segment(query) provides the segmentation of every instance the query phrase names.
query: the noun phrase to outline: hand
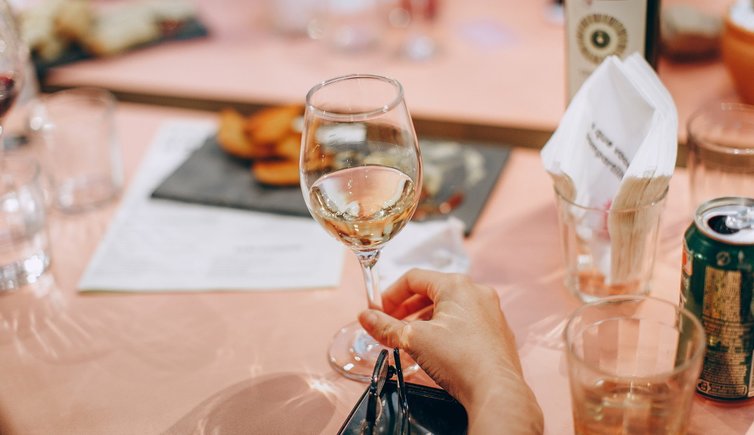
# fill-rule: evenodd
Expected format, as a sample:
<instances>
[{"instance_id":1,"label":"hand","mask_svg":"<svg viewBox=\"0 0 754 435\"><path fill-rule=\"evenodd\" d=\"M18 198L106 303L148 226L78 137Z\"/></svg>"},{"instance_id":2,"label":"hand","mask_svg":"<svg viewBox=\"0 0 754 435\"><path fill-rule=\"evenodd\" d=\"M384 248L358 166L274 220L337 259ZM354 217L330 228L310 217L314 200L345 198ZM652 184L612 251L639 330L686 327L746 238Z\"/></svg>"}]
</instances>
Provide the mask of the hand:
<instances>
[{"instance_id":1,"label":"hand","mask_svg":"<svg viewBox=\"0 0 754 435\"><path fill-rule=\"evenodd\" d=\"M469 432L499 432L502 428L507 433L541 433L543 425L541 412L531 391L525 382L513 335L500 308L499 297L494 289L473 283L466 275L440 273L415 269L404 275L383 294L384 313L376 310L366 310L360 314L359 321L369 334L388 347L399 347L408 353L435 381L463 404L469 415ZM421 312L431 306L431 313L419 316L430 320L406 320L407 317Z\"/></svg>"}]
</instances>

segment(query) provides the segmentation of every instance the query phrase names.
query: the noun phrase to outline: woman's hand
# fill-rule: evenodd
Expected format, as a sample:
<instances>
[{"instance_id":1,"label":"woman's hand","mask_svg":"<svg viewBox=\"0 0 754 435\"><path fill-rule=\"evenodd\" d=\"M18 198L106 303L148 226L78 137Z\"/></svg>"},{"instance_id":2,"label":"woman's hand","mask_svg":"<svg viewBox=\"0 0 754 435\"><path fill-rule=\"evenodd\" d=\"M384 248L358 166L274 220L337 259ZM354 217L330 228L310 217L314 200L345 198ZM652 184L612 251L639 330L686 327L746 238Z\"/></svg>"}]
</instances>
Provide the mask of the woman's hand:
<instances>
[{"instance_id":1,"label":"woman's hand","mask_svg":"<svg viewBox=\"0 0 754 435\"><path fill-rule=\"evenodd\" d=\"M500 308L499 297L494 289L473 283L466 275L449 274L415 269L404 275L383 294L384 313L374 310L366 310L359 315L360 322L367 332L384 345L403 349L440 385L463 404L469 416L469 433L541 433L543 429L542 416L533 394L525 382L515 344L515 339ZM406 320L417 313L420 319Z\"/></svg>"}]
</instances>

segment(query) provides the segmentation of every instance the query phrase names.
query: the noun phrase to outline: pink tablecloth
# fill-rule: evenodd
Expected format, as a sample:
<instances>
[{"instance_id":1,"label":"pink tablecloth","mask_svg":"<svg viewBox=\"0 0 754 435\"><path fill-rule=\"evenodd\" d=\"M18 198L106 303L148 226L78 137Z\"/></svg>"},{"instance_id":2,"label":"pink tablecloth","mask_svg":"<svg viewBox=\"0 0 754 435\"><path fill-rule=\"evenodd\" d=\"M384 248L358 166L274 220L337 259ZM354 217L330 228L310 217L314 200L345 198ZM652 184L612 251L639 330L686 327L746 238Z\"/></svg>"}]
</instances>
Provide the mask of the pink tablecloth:
<instances>
[{"instance_id":1,"label":"pink tablecloth","mask_svg":"<svg viewBox=\"0 0 754 435\"><path fill-rule=\"evenodd\" d=\"M53 284L39 290L1 295L0 308L0 434L263 433L335 433L365 386L339 377L327 364L324 352L333 333L366 305L358 266L349 254L339 287L331 289L252 293L116 294L78 294L74 287L117 204L91 214L53 218L52 229L54 248ZM472 260L471 274L475 280L495 287L501 295L502 306L515 332L527 378L543 407L548 434L572 433L569 396L560 339L562 320L579 303L562 287L563 274L555 209L550 184L535 152L516 149L466 247ZM688 222L684 172L674 176L665 214L654 283L654 294L675 301L678 293L681 235ZM121 104L117 120L125 156L127 179L131 178L144 151L160 122L173 116L207 118L213 115ZM696 399L691 424L693 434L745 433L754 421L754 404L722 407Z\"/></svg>"},{"instance_id":2,"label":"pink tablecloth","mask_svg":"<svg viewBox=\"0 0 754 435\"><path fill-rule=\"evenodd\" d=\"M316 83L335 76L357 72L367 72L393 76L404 84L407 100L414 115L424 118L482 124L506 128L550 132L556 128L565 107L565 48L563 23L553 19L551 0L485 0L441 1L441 12L434 29L441 48L436 58L421 62L411 62L396 55L401 32L387 32L377 49L360 53L337 52L321 41L285 37L272 31L261 0L201 0L200 13L212 32L209 38L164 44L117 57L69 65L53 70L48 79L51 86L99 86L128 93L212 100L262 103L301 102L308 89ZM731 81L720 61L684 64L662 61L658 71L678 106L682 140L685 122L693 111L716 100L737 101ZM716 0L665 0L662 5L693 4L710 13L721 15L727 2Z\"/></svg>"}]
</instances>

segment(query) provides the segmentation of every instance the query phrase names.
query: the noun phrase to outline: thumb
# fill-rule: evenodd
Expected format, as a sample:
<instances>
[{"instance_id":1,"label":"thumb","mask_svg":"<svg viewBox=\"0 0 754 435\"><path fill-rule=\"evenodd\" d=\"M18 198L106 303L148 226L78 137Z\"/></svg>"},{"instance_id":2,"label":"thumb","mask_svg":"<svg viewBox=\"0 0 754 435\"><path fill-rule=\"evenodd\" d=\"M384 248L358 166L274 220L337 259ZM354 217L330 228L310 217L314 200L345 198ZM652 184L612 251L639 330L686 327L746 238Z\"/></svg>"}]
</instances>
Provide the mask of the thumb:
<instances>
[{"instance_id":1,"label":"thumb","mask_svg":"<svg viewBox=\"0 0 754 435\"><path fill-rule=\"evenodd\" d=\"M361 312L358 318L360 323L367 333L382 344L390 348L399 347L400 336L405 325L403 321L398 320L380 311L371 309Z\"/></svg>"}]
</instances>

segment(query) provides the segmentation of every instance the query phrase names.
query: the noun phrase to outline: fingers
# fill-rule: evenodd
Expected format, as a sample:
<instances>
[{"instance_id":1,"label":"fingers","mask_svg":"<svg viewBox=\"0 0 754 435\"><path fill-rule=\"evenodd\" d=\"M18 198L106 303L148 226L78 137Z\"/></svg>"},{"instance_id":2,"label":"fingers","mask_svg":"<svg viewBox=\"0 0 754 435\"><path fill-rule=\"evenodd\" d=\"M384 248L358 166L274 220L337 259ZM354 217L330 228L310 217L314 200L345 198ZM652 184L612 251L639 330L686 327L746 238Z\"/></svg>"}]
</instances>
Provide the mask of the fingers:
<instances>
[{"instance_id":1,"label":"fingers","mask_svg":"<svg viewBox=\"0 0 754 435\"><path fill-rule=\"evenodd\" d=\"M434 303L428 297L421 295L413 295L404 301L391 312L390 315L398 319L410 320L407 317L420 311L427 307L431 306Z\"/></svg>"},{"instance_id":2,"label":"fingers","mask_svg":"<svg viewBox=\"0 0 754 435\"><path fill-rule=\"evenodd\" d=\"M369 335L370 335L382 344L388 347L400 347L400 339L405 323L377 310L366 310L359 314L359 322Z\"/></svg>"},{"instance_id":3,"label":"fingers","mask_svg":"<svg viewBox=\"0 0 754 435\"><path fill-rule=\"evenodd\" d=\"M435 300L443 282L447 275L439 272L417 269L412 269L401 277L383 293L383 308L386 313L392 314L406 301L414 295L420 295L425 297L432 301Z\"/></svg>"}]
</instances>

